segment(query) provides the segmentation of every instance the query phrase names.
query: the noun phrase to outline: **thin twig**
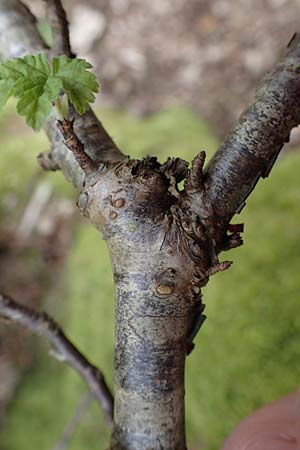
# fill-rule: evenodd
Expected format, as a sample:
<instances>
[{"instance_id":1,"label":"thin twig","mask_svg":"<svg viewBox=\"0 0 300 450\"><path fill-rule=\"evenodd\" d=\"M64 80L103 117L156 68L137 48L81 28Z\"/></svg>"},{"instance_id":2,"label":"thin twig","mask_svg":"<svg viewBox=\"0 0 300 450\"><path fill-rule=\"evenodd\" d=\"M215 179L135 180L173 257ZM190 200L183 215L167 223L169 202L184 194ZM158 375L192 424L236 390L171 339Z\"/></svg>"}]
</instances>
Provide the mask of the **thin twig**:
<instances>
[{"instance_id":1,"label":"thin twig","mask_svg":"<svg viewBox=\"0 0 300 450\"><path fill-rule=\"evenodd\" d=\"M48 19L52 30L53 40L51 51L52 55L57 55L64 54L70 57L76 56L72 53L69 37L69 23L64 9L60 0L45 0L46 4L46 10Z\"/></svg>"},{"instance_id":2,"label":"thin twig","mask_svg":"<svg viewBox=\"0 0 300 450\"><path fill-rule=\"evenodd\" d=\"M67 363L79 373L95 396L104 412L108 422L112 424L113 408L113 397L105 381L103 374L98 368L91 364L88 360L74 345L66 336L62 330L53 319L43 312L37 312L29 308L19 304L8 297L0 294L0 315L13 321L23 325L32 331L44 337L50 341L54 348L51 355Z\"/></svg>"},{"instance_id":3,"label":"thin twig","mask_svg":"<svg viewBox=\"0 0 300 450\"><path fill-rule=\"evenodd\" d=\"M74 414L66 426L59 440L55 446L53 450L66 450L69 446L71 440L76 430L78 425L82 420L87 411L90 406L93 399L93 396L91 392L86 392L81 398Z\"/></svg>"}]
</instances>

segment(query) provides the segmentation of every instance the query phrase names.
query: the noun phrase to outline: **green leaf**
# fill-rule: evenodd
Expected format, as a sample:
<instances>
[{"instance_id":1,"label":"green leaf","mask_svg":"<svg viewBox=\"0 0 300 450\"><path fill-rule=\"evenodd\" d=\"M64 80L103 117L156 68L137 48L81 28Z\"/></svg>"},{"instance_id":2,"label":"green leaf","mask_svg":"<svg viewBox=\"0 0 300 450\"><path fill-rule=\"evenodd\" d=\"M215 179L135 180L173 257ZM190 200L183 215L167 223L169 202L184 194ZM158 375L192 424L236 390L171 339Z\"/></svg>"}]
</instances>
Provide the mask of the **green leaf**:
<instances>
[{"instance_id":1,"label":"green leaf","mask_svg":"<svg viewBox=\"0 0 300 450\"><path fill-rule=\"evenodd\" d=\"M9 98L10 98L12 94L12 90L14 85L15 84L13 80L7 79L0 79L0 112L6 103Z\"/></svg>"},{"instance_id":2,"label":"green leaf","mask_svg":"<svg viewBox=\"0 0 300 450\"><path fill-rule=\"evenodd\" d=\"M70 59L63 55L62 56L53 58L53 75L61 79L62 80L63 88L77 112L82 115L87 111L89 104L95 101L95 97L94 93L98 93L98 85L96 77L93 73L89 72L88 69L92 68L91 64L82 59Z\"/></svg>"},{"instance_id":3,"label":"green leaf","mask_svg":"<svg viewBox=\"0 0 300 450\"><path fill-rule=\"evenodd\" d=\"M26 123L35 130L40 130L44 124L46 119L50 114L52 102L58 98L62 88L62 84L61 80L51 76L45 80L34 80L35 83L27 79L17 85L15 89L19 91L24 90L17 104L17 111L20 115L25 116Z\"/></svg>"},{"instance_id":4,"label":"green leaf","mask_svg":"<svg viewBox=\"0 0 300 450\"><path fill-rule=\"evenodd\" d=\"M19 114L25 117L26 123L35 130L39 130L43 125L50 112L52 101L58 98L62 85L61 81L51 76L51 70L45 55L40 54L38 55L29 55L22 58L13 59L0 64L0 107L2 107L11 95L19 99L17 106L17 110Z\"/></svg>"},{"instance_id":5,"label":"green leaf","mask_svg":"<svg viewBox=\"0 0 300 450\"><path fill-rule=\"evenodd\" d=\"M35 130L39 130L43 126L46 119L50 113L52 103L60 104L60 100L59 96L65 91L69 100L79 114L85 113L89 106L95 99L94 93L98 92L98 84L95 75L87 70L93 67L87 61L80 59L71 59L64 56L54 57L51 68L48 62L46 56L42 54L31 55L6 61L0 64L0 111L10 96L18 97L17 110L20 115L24 116L27 124Z\"/></svg>"}]
</instances>

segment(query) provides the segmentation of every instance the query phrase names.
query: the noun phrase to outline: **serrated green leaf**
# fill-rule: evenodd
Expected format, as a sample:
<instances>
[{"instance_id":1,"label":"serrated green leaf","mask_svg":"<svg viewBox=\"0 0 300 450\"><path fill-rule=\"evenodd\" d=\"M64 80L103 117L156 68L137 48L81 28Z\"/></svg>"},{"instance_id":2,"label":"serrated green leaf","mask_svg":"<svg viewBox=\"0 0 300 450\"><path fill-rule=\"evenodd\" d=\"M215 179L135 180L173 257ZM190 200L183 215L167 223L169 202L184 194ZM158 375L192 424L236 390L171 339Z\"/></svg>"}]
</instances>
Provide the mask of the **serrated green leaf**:
<instances>
[{"instance_id":1,"label":"serrated green leaf","mask_svg":"<svg viewBox=\"0 0 300 450\"><path fill-rule=\"evenodd\" d=\"M14 84L15 84L13 80L7 79L0 79L0 112L9 98L11 97Z\"/></svg>"},{"instance_id":2,"label":"serrated green leaf","mask_svg":"<svg viewBox=\"0 0 300 450\"><path fill-rule=\"evenodd\" d=\"M45 55L41 54L36 55L28 55L24 57L12 59L4 62L0 64L0 79L10 79L16 81L21 77L37 76L48 77L50 74L50 67Z\"/></svg>"},{"instance_id":3,"label":"serrated green leaf","mask_svg":"<svg viewBox=\"0 0 300 450\"><path fill-rule=\"evenodd\" d=\"M95 101L95 97L94 93L98 93L98 85L96 77L93 73L88 71L88 69L92 68L91 64L82 59L70 59L63 55L62 56L53 58L53 64L52 68L53 72L53 76L60 78L62 80L63 88L68 96L70 101L78 113L82 115L87 111L89 104Z\"/></svg>"},{"instance_id":4,"label":"serrated green leaf","mask_svg":"<svg viewBox=\"0 0 300 450\"><path fill-rule=\"evenodd\" d=\"M22 91L17 104L17 111L20 115L24 116L27 124L35 130L40 130L44 124L46 119L50 113L52 102L58 98L62 87L62 81L56 78L51 76L45 80L40 79L36 79L33 81L26 79L23 83L19 83L15 88L18 92Z\"/></svg>"},{"instance_id":5,"label":"serrated green leaf","mask_svg":"<svg viewBox=\"0 0 300 450\"><path fill-rule=\"evenodd\" d=\"M85 113L89 106L95 99L94 93L98 91L98 84L95 75L87 70L93 67L87 61L80 59L70 59L65 56L60 56L53 59L52 70L45 55L40 54L36 55L31 55L6 61L0 64L0 111L10 96L18 97L17 110L20 115L24 116L27 124L35 130L39 130L43 125L51 109L51 104L59 98L60 93L64 90L67 95L69 100L74 106L79 115Z\"/></svg>"},{"instance_id":6,"label":"serrated green leaf","mask_svg":"<svg viewBox=\"0 0 300 450\"><path fill-rule=\"evenodd\" d=\"M11 95L19 99L17 106L17 110L19 114L25 117L26 123L35 130L39 130L43 125L50 112L51 102L58 98L60 90L62 89L62 84L60 80L55 78L50 75L50 67L46 58L42 53L37 55L29 55L22 58L13 59L0 64L0 107L3 106Z\"/></svg>"}]
</instances>

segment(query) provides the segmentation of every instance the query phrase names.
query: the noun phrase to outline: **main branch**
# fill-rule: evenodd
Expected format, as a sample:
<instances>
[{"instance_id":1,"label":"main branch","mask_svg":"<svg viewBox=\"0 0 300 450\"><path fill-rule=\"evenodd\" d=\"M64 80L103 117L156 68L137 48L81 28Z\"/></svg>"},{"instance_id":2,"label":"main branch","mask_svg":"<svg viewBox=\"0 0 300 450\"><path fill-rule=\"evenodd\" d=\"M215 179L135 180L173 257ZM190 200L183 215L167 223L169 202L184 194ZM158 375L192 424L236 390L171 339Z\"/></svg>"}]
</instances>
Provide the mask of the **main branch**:
<instances>
[{"instance_id":1,"label":"main branch","mask_svg":"<svg viewBox=\"0 0 300 450\"><path fill-rule=\"evenodd\" d=\"M214 221L228 222L235 213L239 213L245 204L246 199L254 188L260 177L264 178L268 176L285 142L289 142L290 131L300 123L300 34L295 34L289 43L284 57L266 77L257 92L254 102L243 114L235 127L210 161L204 174L206 205L210 210L209 214L213 217Z\"/></svg>"}]
</instances>

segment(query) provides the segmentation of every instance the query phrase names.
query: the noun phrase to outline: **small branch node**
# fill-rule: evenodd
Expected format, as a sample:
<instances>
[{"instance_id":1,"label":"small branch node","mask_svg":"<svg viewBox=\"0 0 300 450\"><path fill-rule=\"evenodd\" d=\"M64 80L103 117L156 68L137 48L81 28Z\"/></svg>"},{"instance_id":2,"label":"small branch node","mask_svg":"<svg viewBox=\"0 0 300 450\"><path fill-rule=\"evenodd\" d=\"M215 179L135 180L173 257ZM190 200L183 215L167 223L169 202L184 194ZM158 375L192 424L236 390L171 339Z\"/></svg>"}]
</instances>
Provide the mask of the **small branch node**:
<instances>
[{"instance_id":1,"label":"small branch node","mask_svg":"<svg viewBox=\"0 0 300 450\"><path fill-rule=\"evenodd\" d=\"M49 171L55 171L60 169L59 165L53 158L53 156L51 150L47 152L42 152L38 154L37 159L38 162L42 169Z\"/></svg>"}]
</instances>

